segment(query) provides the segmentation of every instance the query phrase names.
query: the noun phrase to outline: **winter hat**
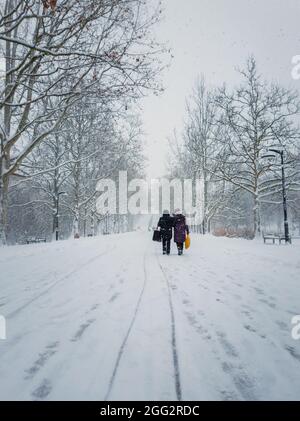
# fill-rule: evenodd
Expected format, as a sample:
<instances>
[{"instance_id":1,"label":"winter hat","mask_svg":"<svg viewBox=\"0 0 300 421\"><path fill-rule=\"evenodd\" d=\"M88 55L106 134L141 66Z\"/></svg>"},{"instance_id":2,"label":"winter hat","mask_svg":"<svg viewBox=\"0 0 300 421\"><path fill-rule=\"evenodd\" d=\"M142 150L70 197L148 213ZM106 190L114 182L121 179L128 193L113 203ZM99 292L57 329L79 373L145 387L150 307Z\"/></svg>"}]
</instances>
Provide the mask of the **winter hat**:
<instances>
[{"instance_id":1,"label":"winter hat","mask_svg":"<svg viewBox=\"0 0 300 421\"><path fill-rule=\"evenodd\" d=\"M169 210L164 210L163 213L163 215L169 215L170 214Z\"/></svg>"},{"instance_id":2,"label":"winter hat","mask_svg":"<svg viewBox=\"0 0 300 421\"><path fill-rule=\"evenodd\" d=\"M176 211L174 212L177 216L178 215L182 214L181 210L178 208L174 210Z\"/></svg>"}]
</instances>

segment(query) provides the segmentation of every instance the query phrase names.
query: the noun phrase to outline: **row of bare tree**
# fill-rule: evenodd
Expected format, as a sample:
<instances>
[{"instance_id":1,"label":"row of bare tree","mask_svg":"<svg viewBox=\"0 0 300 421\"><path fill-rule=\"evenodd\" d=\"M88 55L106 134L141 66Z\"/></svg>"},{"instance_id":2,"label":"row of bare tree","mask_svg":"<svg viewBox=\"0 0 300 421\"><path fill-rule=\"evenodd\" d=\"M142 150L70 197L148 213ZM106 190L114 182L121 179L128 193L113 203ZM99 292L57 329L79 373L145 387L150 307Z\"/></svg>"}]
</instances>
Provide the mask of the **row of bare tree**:
<instances>
[{"instance_id":1,"label":"row of bare tree","mask_svg":"<svg viewBox=\"0 0 300 421\"><path fill-rule=\"evenodd\" d=\"M244 70L239 71L241 78L240 86L229 90L225 85L218 89L208 89L203 77L197 82L192 95L187 102L187 115L183 132L179 139L175 134L171 142L172 152L170 160L170 173L180 177L200 177L203 181L203 193L200 201L202 212L201 221L203 233L213 230L233 231L242 231L248 238L257 235L263 230L282 230L282 171L281 160L270 157L269 149L275 146L284 151L286 180L290 220L299 224L300 212L300 136L298 121L300 106L299 94L273 83L269 83L259 74L255 59L250 57Z\"/></svg>"},{"instance_id":2,"label":"row of bare tree","mask_svg":"<svg viewBox=\"0 0 300 421\"><path fill-rule=\"evenodd\" d=\"M54 227L57 222L58 201L72 219L73 231L77 235L94 212L95 184L98 179L107 175L113 176L114 169L127 165L134 171L138 171L141 158L139 125L134 116L134 103L149 90L157 92L161 89L156 79L163 66L160 59L165 51L152 37L152 28L160 17L160 9L149 11L145 0L60 0L53 2L38 0L3 0L0 5L0 131L0 243L6 243L8 233L16 235L16 227L24 232L27 222L31 225L43 221L42 213L50 212Z\"/></svg>"}]
</instances>

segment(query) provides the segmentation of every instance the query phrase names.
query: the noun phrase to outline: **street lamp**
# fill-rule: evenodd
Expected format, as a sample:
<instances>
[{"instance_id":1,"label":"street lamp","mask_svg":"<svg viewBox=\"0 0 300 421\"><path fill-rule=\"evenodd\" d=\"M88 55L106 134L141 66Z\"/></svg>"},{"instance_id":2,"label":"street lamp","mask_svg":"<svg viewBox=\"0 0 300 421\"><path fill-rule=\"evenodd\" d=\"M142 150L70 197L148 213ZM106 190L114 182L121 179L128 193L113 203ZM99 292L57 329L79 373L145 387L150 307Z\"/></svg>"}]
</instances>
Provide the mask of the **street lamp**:
<instances>
[{"instance_id":1,"label":"street lamp","mask_svg":"<svg viewBox=\"0 0 300 421\"><path fill-rule=\"evenodd\" d=\"M66 195L67 193L63 191L57 194L56 201L56 212L55 229L55 233L56 241L58 241L59 237L59 199L60 195Z\"/></svg>"},{"instance_id":2,"label":"street lamp","mask_svg":"<svg viewBox=\"0 0 300 421\"><path fill-rule=\"evenodd\" d=\"M282 182L282 191L283 201L284 221L284 228L285 242L287 243L291 243L291 239L289 233L288 215L287 208L286 184L285 179L284 158L284 150L282 149L268 148L268 151L276 154L280 155L281 159ZM266 155L262 157L264 158L275 157L275 155L271 154L273 155Z\"/></svg>"}]
</instances>

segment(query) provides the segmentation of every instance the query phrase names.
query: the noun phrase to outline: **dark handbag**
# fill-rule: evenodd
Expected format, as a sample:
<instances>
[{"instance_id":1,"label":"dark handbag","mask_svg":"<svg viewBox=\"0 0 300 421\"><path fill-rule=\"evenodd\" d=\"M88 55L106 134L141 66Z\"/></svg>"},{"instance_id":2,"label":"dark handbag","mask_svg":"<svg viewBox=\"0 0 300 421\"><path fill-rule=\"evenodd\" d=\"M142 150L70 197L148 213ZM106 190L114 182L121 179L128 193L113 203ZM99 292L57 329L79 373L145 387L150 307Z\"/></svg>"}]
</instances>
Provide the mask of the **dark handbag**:
<instances>
[{"instance_id":1,"label":"dark handbag","mask_svg":"<svg viewBox=\"0 0 300 421\"><path fill-rule=\"evenodd\" d=\"M161 242L161 234L159 230L154 230L153 235L153 236L152 240L157 242Z\"/></svg>"}]
</instances>

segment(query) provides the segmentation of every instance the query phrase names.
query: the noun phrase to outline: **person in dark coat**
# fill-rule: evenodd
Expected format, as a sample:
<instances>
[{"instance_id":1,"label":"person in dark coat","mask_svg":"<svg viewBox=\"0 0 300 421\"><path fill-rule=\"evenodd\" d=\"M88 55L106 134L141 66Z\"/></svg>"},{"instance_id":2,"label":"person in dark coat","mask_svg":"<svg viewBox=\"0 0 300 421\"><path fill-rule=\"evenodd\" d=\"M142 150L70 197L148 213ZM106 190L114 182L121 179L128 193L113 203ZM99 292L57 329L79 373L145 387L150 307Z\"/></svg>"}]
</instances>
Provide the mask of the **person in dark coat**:
<instances>
[{"instance_id":1,"label":"person in dark coat","mask_svg":"<svg viewBox=\"0 0 300 421\"><path fill-rule=\"evenodd\" d=\"M178 208L175 212L174 217L174 241L177 245L178 252L178 256L183 254L183 247L186 237L189 233L189 228L187 224L186 223L186 219L185 217L179 209Z\"/></svg>"},{"instance_id":2,"label":"person in dark coat","mask_svg":"<svg viewBox=\"0 0 300 421\"><path fill-rule=\"evenodd\" d=\"M158 226L160 229L162 240L163 255L170 255L170 247L172 236L172 231L174 224L174 219L170 214L168 210L164 210L163 212L163 216L159 219Z\"/></svg>"}]
</instances>

